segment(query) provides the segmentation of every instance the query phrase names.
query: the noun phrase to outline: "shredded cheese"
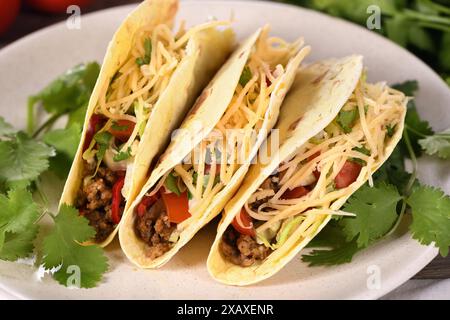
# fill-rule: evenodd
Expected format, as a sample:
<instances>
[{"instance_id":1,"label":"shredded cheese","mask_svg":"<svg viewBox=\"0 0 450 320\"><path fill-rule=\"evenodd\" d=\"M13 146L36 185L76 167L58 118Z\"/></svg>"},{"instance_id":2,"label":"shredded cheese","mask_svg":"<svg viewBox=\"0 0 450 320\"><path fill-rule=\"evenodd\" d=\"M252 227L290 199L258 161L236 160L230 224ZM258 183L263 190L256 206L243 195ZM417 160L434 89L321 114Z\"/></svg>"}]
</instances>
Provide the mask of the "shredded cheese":
<instances>
[{"instance_id":1,"label":"shredded cheese","mask_svg":"<svg viewBox=\"0 0 450 320\"><path fill-rule=\"evenodd\" d=\"M354 183L340 189L335 188L334 181L347 161L357 161L362 164L362 168L356 180L368 179L369 183L373 184L371 175L374 170L384 158L385 146L387 137L386 128L389 124L393 129L400 122L407 100L403 93L390 88L383 83L373 84L367 84L362 78L357 87L345 106L342 110L350 110L354 108L358 109L358 118L350 133L345 134L340 126L336 125L332 132L328 132L323 135L323 141L317 144L308 141L294 156L279 165L277 174L267 177L276 185L268 189L262 187L266 182L251 196L243 207L253 219L257 235L278 223L301 216L305 217L285 243L288 246L312 235L328 215L351 215L351 213L341 211L337 209L341 199L350 195L355 191ZM295 199L283 199L283 194L299 186L302 181L315 170L318 170L319 177L307 194ZM370 151L369 156L354 149L364 147ZM277 253L273 252L267 259L272 260L277 259Z\"/></svg>"}]
</instances>

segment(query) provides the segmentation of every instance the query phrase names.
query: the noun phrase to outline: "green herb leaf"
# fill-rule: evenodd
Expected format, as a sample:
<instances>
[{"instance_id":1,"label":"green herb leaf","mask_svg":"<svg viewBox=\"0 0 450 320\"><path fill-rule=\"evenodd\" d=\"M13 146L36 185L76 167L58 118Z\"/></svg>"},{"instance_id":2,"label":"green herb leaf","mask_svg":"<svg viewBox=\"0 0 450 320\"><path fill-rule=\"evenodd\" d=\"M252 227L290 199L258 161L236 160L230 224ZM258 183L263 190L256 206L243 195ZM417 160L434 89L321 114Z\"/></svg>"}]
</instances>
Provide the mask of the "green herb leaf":
<instances>
[{"instance_id":1,"label":"green herb leaf","mask_svg":"<svg viewBox=\"0 0 450 320\"><path fill-rule=\"evenodd\" d=\"M144 47L145 53L144 57L140 57L136 59L136 63L138 66L147 65L150 63L151 59L152 47L152 43L150 38L148 38L144 40Z\"/></svg>"},{"instance_id":2,"label":"green herb leaf","mask_svg":"<svg viewBox=\"0 0 450 320\"><path fill-rule=\"evenodd\" d=\"M30 181L34 180L43 172L49 168L49 158L55 155L54 149L40 142L30 139L26 134L19 132L14 139L6 141L0 141L0 180L5 181L8 183L22 181Z\"/></svg>"},{"instance_id":3,"label":"green herb leaf","mask_svg":"<svg viewBox=\"0 0 450 320\"><path fill-rule=\"evenodd\" d=\"M316 248L308 254L302 255L302 261L309 263L309 266L329 266L342 264L351 262L353 257L358 251L362 249L357 247L356 238L349 242L348 242L342 228L337 221L330 221L327 225L308 245L309 248ZM322 249L316 249L318 248L324 248Z\"/></svg>"},{"instance_id":4,"label":"green herb leaf","mask_svg":"<svg viewBox=\"0 0 450 320\"><path fill-rule=\"evenodd\" d=\"M103 158L107 149L108 149L110 141L111 141L112 137L111 133L110 133L106 131L102 131L97 133L94 135L94 139L97 143L98 145L98 150L96 154L97 160L98 161L100 162Z\"/></svg>"},{"instance_id":5,"label":"green herb leaf","mask_svg":"<svg viewBox=\"0 0 450 320\"><path fill-rule=\"evenodd\" d=\"M384 183L371 188L366 184L353 194L344 207L345 211L356 214L356 217L346 217L340 221L340 225L342 226L348 242L356 238L358 247L366 247L372 242L382 237L391 229L398 217L396 209L397 203L402 199L397 190L394 186L388 185Z\"/></svg>"},{"instance_id":6,"label":"green herb leaf","mask_svg":"<svg viewBox=\"0 0 450 320\"><path fill-rule=\"evenodd\" d=\"M55 224L52 230L43 240L43 264L46 269L59 268L52 276L61 284L67 286L79 286L85 288L90 288L95 286L101 279L103 274L108 268L107 258L105 256L102 249L96 245L84 246L80 244L91 239L95 234L95 230L88 223L87 219L78 215L78 211L74 208L66 205L62 205L59 213L54 219Z\"/></svg>"},{"instance_id":7,"label":"green herb leaf","mask_svg":"<svg viewBox=\"0 0 450 320\"><path fill-rule=\"evenodd\" d=\"M3 117L0 117L0 137L7 136L9 136L15 134L17 131L11 124L7 123Z\"/></svg>"},{"instance_id":8,"label":"green herb leaf","mask_svg":"<svg viewBox=\"0 0 450 320\"><path fill-rule=\"evenodd\" d=\"M360 147L354 147L352 150L359 152L367 156L370 156L371 152L364 146ZM366 166L366 161L363 160L358 158L352 158L351 161L358 163L364 166L365 164Z\"/></svg>"},{"instance_id":9,"label":"green herb leaf","mask_svg":"<svg viewBox=\"0 0 450 320\"><path fill-rule=\"evenodd\" d=\"M15 261L20 258L25 258L30 256L34 249L34 240L35 240L39 230L39 225L30 225L26 231L19 233L6 232L4 236L4 242L3 246L0 251L0 259L8 261Z\"/></svg>"},{"instance_id":10,"label":"green herb leaf","mask_svg":"<svg viewBox=\"0 0 450 320\"><path fill-rule=\"evenodd\" d=\"M316 266L327 266L338 265L351 262L353 257L361 248L358 248L355 240L350 242L346 242L341 245L331 249L316 249L312 250L309 254L302 255L302 261L307 262L309 267Z\"/></svg>"},{"instance_id":11,"label":"green herb leaf","mask_svg":"<svg viewBox=\"0 0 450 320\"><path fill-rule=\"evenodd\" d=\"M447 256L450 244L450 197L446 195L440 190L436 188L427 186L416 186L407 200L408 205L411 207L413 220L410 229L414 239L418 240L421 244L428 245L434 242L439 249L442 256Z\"/></svg>"},{"instance_id":12,"label":"green herb leaf","mask_svg":"<svg viewBox=\"0 0 450 320\"><path fill-rule=\"evenodd\" d=\"M422 154L420 144L419 146L418 140L423 138L434 133L430 126L428 122L421 119L417 111L416 106L414 100L410 100L408 103L407 112L405 120L405 129L408 130L409 136L413 149L415 153L418 157ZM419 88L417 81L407 81L400 84L393 85L393 88L403 92L406 95L412 97ZM408 157L410 157L403 140L401 144L403 149L403 153Z\"/></svg>"},{"instance_id":13,"label":"green herb leaf","mask_svg":"<svg viewBox=\"0 0 450 320\"><path fill-rule=\"evenodd\" d=\"M177 185L177 177L174 176L172 171L167 177L164 183L165 187L172 192L180 196L181 193L180 192Z\"/></svg>"},{"instance_id":14,"label":"green herb leaf","mask_svg":"<svg viewBox=\"0 0 450 320\"><path fill-rule=\"evenodd\" d=\"M54 172L61 178L65 178L68 174L75 156L81 136L81 125L75 124L65 129L57 129L49 132L44 135L43 139L45 143L55 148L56 152L56 156L50 159L50 170Z\"/></svg>"},{"instance_id":15,"label":"green herb leaf","mask_svg":"<svg viewBox=\"0 0 450 320\"><path fill-rule=\"evenodd\" d=\"M41 102L46 111L50 113L64 113L68 111L73 110L87 103L97 79L100 69L99 63L94 62L84 64L80 64L69 70L52 82L40 92L32 97L33 103Z\"/></svg>"},{"instance_id":16,"label":"green herb leaf","mask_svg":"<svg viewBox=\"0 0 450 320\"><path fill-rule=\"evenodd\" d=\"M33 242L36 236L38 228L35 223L39 217L39 212L37 206L33 201L31 193L25 189L18 189L9 191L8 196L0 194L0 259L12 261L26 257L31 253L34 247Z\"/></svg>"},{"instance_id":17,"label":"green herb leaf","mask_svg":"<svg viewBox=\"0 0 450 320\"><path fill-rule=\"evenodd\" d=\"M387 136L391 138L395 133L397 125L386 125L386 130Z\"/></svg>"},{"instance_id":18,"label":"green herb leaf","mask_svg":"<svg viewBox=\"0 0 450 320\"><path fill-rule=\"evenodd\" d=\"M427 154L432 155L437 154L440 158L447 159L450 157L450 129L449 129L442 132L425 138L418 141L421 146Z\"/></svg>"},{"instance_id":19,"label":"green herb leaf","mask_svg":"<svg viewBox=\"0 0 450 320\"><path fill-rule=\"evenodd\" d=\"M341 110L338 115L337 118L337 122L341 127L343 129L344 133L350 133L354 124L354 123L358 118L359 114L357 109L356 108L351 110L345 111L347 110Z\"/></svg>"},{"instance_id":20,"label":"green herb leaf","mask_svg":"<svg viewBox=\"0 0 450 320\"><path fill-rule=\"evenodd\" d=\"M415 80L409 80L402 83L395 84L391 87L402 92L407 96L412 97L414 96L416 92L419 88L418 82Z\"/></svg>"},{"instance_id":21,"label":"green herb leaf","mask_svg":"<svg viewBox=\"0 0 450 320\"><path fill-rule=\"evenodd\" d=\"M125 160L130 158L131 156L131 147L127 147L129 148L125 151L122 151L118 153L113 157L113 161L117 162Z\"/></svg>"},{"instance_id":22,"label":"green herb leaf","mask_svg":"<svg viewBox=\"0 0 450 320\"><path fill-rule=\"evenodd\" d=\"M115 121L114 121L111 126L111 130L112 129L116 131L124 131L128 130L129 126L127 125L120 125Z\"/></svg>"},{"instance_id":23,"label":"green herb leaf","mask_svg":"<svg viewBox=\"0 0 450 320\"><path fill-rule=\"evenodd\" d=\"M245 66L243 70L239 80L239 84L243 87L252 79L252 73L249 67L247 66Z\"/></svg>"},{"instance_id":24,"label":"green herb leaf","mask_svg":"<svg viewBox=\"0 0 450 320\"><path fill-rule=\"evenodd\" d=\"M410 178L410 173L406 172L404 164L405 156L402 151L403 149L398 145L390 156L380 169L377 170L373 176L375 182L377 183L384 182L396 186L399 191L404 194L406 186Z\"/></svg>"}]
</instances>

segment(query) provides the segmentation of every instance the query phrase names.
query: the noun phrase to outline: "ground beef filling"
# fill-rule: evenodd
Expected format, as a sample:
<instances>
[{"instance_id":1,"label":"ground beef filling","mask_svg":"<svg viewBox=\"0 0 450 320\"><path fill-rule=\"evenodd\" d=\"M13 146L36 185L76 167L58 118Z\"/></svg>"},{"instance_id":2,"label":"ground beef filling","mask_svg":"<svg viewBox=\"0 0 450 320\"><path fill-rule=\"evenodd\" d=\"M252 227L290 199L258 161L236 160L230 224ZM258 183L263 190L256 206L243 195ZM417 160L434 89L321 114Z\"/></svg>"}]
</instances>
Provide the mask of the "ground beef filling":
<instances>
[{"instance_id":1,"label":"ground beef filling","mask_svg":"<svg viewBox=\"0 0 450 320\"><path fill-rule=\"evenodd\" d=\"M114 229L115 225L111 217L112 188L118 177L112 170L102 165L99 168L95 176L84 183L84 180L88 177L92 176L95 172L95 163L91 164L85 163L83 177L83 185L78 194L77 201L77 207L80 213L89 220L89 224L96 230L95 241L100 242L104 241L111 233Z\"/></svg>"},{"instance_id":2,"label":"ground beef filling","mask_svg":"<svg viewBox=\"0 0 450 320\"><path fill-rule=\"evenodd\" d=\"M168 217L163 201L160 197L154 204L147 208L147 209L143 215L138 215L137 213L134 223L134 228L138 237L148 244L146 255L151 259L155 259L161 256L165 253L170 250L173 244L169 239L172 233L176 228L176 224L171 224Z\"/></svg>"},{"instance_id":3,"label":"ground beef filling","mask_svg":"<svg viewBox=\"0 0 450 320\"><path fill-rule=\"evenodd\" d=\"M232 226L229 226L222 237L219 247L221 253L226 259L234 264L245 267L249 267L258 261L263 260L271 253L271 249L261 244L258 244L254 238L248 235L239 234Z\"/></svg>"}]
</instances>

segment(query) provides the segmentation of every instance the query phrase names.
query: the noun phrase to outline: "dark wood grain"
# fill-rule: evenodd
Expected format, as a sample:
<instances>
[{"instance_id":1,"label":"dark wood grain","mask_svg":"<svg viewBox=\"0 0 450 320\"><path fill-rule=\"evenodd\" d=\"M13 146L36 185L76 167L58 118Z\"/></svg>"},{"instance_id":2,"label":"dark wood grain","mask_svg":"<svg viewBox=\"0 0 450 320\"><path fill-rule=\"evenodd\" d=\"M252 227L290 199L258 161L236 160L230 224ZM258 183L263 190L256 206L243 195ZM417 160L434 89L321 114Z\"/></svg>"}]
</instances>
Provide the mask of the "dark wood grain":
<instances>
[{"instance_id":1,"label":"dark wood grain","mask_svg":"<svg viewBox=\"0 0 450 320\"><path fill-rule=\"evenodd\" d=\"M0 48L34 31L63 20L66 19L67 15L53 15L43 14L35 11L30 8L23 7L17 19L8 31L4 35L0 36ZM415 276L414 279L443 279L450 278L450 256L445 258L439 257L435 259ZM96 0L88 7L82 9L82 13L86 13L111 7L139 2L138 0Z\"/></svg>"}]
</instances>

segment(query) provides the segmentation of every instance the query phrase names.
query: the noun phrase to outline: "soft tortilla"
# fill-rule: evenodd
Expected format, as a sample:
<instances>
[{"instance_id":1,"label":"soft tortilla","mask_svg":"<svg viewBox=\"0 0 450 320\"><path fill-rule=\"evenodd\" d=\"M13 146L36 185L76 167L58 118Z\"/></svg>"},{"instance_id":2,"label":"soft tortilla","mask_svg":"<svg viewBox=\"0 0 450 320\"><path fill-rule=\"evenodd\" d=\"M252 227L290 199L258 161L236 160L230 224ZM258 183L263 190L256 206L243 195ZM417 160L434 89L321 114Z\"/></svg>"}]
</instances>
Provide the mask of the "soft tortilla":
<instances>
[{"instance_id":1,"label":"soft tortilla","mask_svg":"<svg viewBox=\"0 0 450 320\"><path fill-rule=\"evenodd\" d=\"M200 229L220 212L226 203L236 191L248 170L251 160L257 152L260 146L266 138L268 133L277 121L281 104L295 77L296 70L310 50L308 46L300 50L297 55L290 60L282 77L270 99L268 109L265 114L263 123L249 156L243 161L243 165L235 172L232 179L219 193L215 195L211 203L203 213L191 221L187 227L181 233L179 239L172 249L157 259L151 260L146 254L146 244L137 237L134 231L134 208L151 188L155 185L162 176L182 161L203 138L213 129L224 113L232 98L241 74L252 49L262 30L258 30L241 45L218 73L211 83L203 92L180 128L184 134L177 135L159 161L159 165L155 169L139 195L129 209L123 219L119 232L119 237L122 249L126 255L133 263L142 268L157 268L168 262Z\"/></svg>"},{"instance_id":2,"label":"soft tortilla","mask_svg":"<svg viewBox=\"0 0 450 320\"><path fill-rule=\"evenodd\" d=\"M132 182L128 190L122 191L126 196L126 210L142 187L154 157L161 152L169 140L170 134L179 124L200 91L208 82L230 54L234 41L234 35L230 28L222 32L215 29L208 29L194 34L187 44L186 55L180 62L172 76L167 87L162 93L154 107L148 121L132 167L127 169L127 174L132 174ZM83 161L82 157L84 140L89 122L89 120L94 112L102 88L108 85L118 69L128 57L132 45L133 35L144 26L154 26L164 23L171 27L178 8L178 0L148 0L143 2L126 18L113 37L108 47L99 76L89 102L86 114L81 140L61 197L60 204L66 204L73 205L82 182L83 174ZM105 246L110 243L118 231L118 226L106 240L98 245Z\"/></svg>"},{"instance_id":3,"label":"soft tortilla","mask_svg":"<svg viewBox=\"0 0 450 320\"><path fill-rule=\"evenodd\" d=\"M310 65L300 70L297 76L292 89L283 106L278 124L280 147L270 163L266 165L255 164L250 169L239 191L225 208L225 213L219 225L217 234L209 254L207 262L208 271L214 279L225 284L242 286L252 284L263 280L275 274L297 255L325 226L332 216L317 215L313 225L315 229L311 237L304 238L300 236L302 230L297 229L289 238L283 246L272 252L266 260L248 267L242 267L225 260L218 249L223 234L234 218L240 211L249 197L258 189L262 182L276 170L282 161L291 157L305 143L320 132L335 118L354 90L362 74L363 66L361 56L351 56L341 59L333 59L320 62ZM390 155L401 138L403 127L403 121L393 137L385 145L385 158L374 165L374 171L379 168ZM370 175L366 169L353 185L352 193L364 184ZM337 211L347 200L348 196L335 201L330 208Z\"/></svg>"}]
</instances>

